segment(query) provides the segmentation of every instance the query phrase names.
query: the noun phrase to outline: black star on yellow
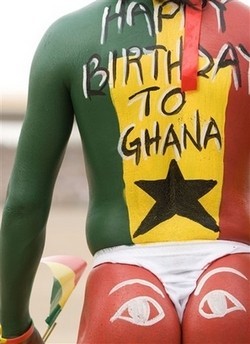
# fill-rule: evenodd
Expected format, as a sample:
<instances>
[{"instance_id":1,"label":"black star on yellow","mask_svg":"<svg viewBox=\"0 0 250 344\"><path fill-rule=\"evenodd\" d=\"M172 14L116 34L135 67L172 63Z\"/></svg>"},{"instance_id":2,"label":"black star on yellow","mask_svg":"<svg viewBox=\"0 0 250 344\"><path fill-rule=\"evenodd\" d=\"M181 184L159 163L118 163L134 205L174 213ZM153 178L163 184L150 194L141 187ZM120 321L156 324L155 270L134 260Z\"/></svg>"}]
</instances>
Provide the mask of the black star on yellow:
<instances>
[{"instance_id":1,"label":"black star on yellow","mask_svg":"<svg viewBox=\"0 0 250 344\"><path fill-rule=\"evenodd\" d=\"M180 170L176 161L172 159L166 179L154 180L140 180L135 182L135 184L152 197L156 202L143 220L133 236L134 238L138 236L146 233L161 223L177 215L190 219L215 232L219 232L219 228L215 220L204 208L198 200L212 189L218 182L214 180L185 180Z\"/></svg>"}]
</instances>

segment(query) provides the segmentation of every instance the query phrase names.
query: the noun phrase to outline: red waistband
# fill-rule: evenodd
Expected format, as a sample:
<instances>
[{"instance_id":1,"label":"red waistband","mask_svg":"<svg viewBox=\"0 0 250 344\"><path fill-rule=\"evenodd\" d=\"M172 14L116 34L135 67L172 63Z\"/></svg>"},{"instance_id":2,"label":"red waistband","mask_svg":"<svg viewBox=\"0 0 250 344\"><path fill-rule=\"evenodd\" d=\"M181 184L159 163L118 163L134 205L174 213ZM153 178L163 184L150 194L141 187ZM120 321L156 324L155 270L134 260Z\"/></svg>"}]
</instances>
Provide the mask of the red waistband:
<instances>
[{"instance_id":1,"label":"red waistband","mask_svg":"<svg viewBox=\"0 0 250 344\"><path fill-rule=\"evenodd\" d=\"M31 326L25 333L18 337L6 339L7 338L0 338L0 343L9 344L20 344L27 339L33 334L34 330L34 326L32 324Z\"/></svg>"}]
</instances>

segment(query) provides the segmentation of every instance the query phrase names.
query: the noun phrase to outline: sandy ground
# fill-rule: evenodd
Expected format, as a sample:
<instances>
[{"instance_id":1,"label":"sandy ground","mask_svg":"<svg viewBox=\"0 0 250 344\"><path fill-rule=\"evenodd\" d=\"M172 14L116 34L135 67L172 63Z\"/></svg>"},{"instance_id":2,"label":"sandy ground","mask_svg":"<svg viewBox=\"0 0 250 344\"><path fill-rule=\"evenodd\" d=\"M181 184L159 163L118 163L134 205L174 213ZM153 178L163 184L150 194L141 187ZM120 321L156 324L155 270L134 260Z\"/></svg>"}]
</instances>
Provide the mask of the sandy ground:
<instances>
[{"instance_id":1,"label":"sandy ground","mask_svg":"<svg viewBox=\"0 0 250 344\"><path fill-rule=\"evenodd\" d=\"M47 233L46 245L43 256L47 256L60 254L67 255L75 255L81 257L89 263L80 281L58 318L57 324L47 343L54 344L71 344L76 343L77 333L83 300L84 290L87 276L90 270L92 258L86 244L84 232L84 224L86 216L86 209L75 206L57 206L52 208L48 224ZM35 323L42 335L45 331L47 326L45 322L45 319L49 313L49 302L51 293L52 281L52 276L48 267L41 263L38 271L34 286L31 302L31 312Z\"/></svg>"}]
</instances>

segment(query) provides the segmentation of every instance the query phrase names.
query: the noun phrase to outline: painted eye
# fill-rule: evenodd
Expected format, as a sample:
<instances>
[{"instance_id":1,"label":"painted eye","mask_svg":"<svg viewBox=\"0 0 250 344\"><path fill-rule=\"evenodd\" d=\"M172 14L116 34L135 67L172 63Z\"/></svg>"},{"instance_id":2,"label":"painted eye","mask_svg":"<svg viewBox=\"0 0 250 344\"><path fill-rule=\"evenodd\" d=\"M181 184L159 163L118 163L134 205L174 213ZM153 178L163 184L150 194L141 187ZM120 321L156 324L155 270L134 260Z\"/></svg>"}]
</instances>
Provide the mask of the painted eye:
<instances>
[{"instance_id":1,"label":"painted eye","mask_svg":"<svg viewBox=\"0 0 250 344\"><path fill-rule=\"evenodd\" d=\"M199 307L199 313L205 318L210 319L215 318L219 318L223 317L232 312L237 311L246 311L245 307L241 304L239 300L237 300L234 296L227 292L223 290L215 290L206 294L201 301ZM210 310L212 312L207 312Z\"/></svg>"},{"instance_id":2,"label":"painted eye","mask_svg":"<svg viewBox=\"0 0 250 344\"><path fill-rule=\"evenodd\" d=\"M123 304L119 309L110 319L111 323L119 319L132 323L139 326L150 326L162 320L165 316L164 312L161 306L153 298L146 296L141 296L132 299ZM150 315L152 310L153 306L157 313L151 320Z\"/></svg>"}]
</instances>

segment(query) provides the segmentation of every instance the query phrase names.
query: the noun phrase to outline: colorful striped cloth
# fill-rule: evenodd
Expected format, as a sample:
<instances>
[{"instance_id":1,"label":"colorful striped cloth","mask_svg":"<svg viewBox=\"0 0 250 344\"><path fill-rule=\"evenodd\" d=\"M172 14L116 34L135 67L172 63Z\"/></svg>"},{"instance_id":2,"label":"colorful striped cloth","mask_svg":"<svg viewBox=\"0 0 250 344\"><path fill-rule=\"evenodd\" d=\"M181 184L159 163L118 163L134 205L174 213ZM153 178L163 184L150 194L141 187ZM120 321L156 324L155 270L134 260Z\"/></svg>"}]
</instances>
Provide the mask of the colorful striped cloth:
<instances>
[{"instance_id":1,"label":"colorful striped cloth","mask_svg":"<svg viewBox=\"0 0 250 344\"><path fill-rule=\"evenodd\" d=\"M41 262L45 264L49 267L52 272L54 279L52 290L52 293L50 301L50 315L46 318L46 322L51 329L66 302L80 279L87 265L85 261L78 257L73 256L61 255L56 256L51 256L43 258ZM23 336L15 338L9 339L2 338L2 328L0 324L0 344L11 344L20 343L21 338L23 341L23 337L25 334L25 339L32 334L31 329L24 334ZM32 326L32 333L34 329Z\"/></svg>"},{"instance_id":2,"label":"colorful striped cloth","mask_svg":"<svg viewBox=\"0 0 250 344\"><path fill-rule=\"evenodd\" d=\"M54 279L51 298L50 303L50 314L46 319L46 323L50 326L52 326L72 292L76 286L84 271L87 265L85 261L78 257L72 256L67 256L61 255L59 256L54 256L46 257L42 259L42 263L44 263L51 269Z\"/></svg>"},{"instance_id":3,"label":"colorful striped cloth","mask_svg":"<svg viewBox=\"0 0 250 344\"><path fill-rule=\"evenodd\" d=\"M28 330L23 334L20 336L14 338L8 339L2 338L2 328L0 324L0 344L20 344L27 340L29 338L30 338L34 331L34 328L33 323Z\"/></svg>"}]
</instances>

